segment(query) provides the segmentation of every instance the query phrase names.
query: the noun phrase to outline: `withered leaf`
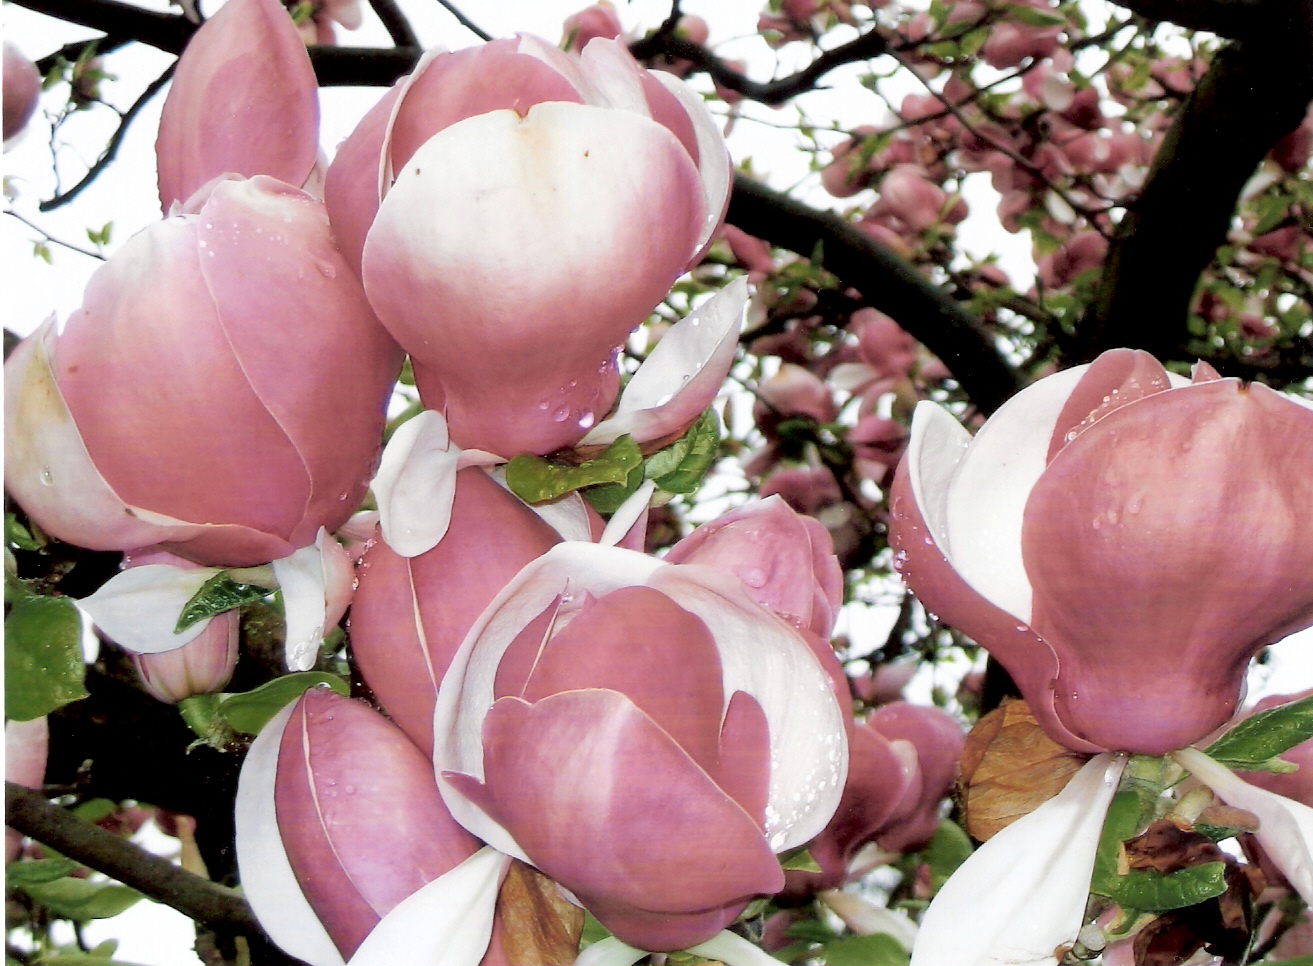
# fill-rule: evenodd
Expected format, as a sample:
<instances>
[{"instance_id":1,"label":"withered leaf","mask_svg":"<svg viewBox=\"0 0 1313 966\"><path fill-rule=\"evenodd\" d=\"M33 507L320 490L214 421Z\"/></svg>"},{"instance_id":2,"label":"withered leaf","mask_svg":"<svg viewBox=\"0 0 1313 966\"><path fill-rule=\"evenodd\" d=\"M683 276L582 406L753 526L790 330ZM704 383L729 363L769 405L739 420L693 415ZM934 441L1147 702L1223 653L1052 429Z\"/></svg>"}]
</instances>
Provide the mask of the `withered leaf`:
<instances>
[{"instance_id":1,"label":"withered leaf","mask_svg":"<svg viewBox=\"0 0 1313 966\"><path fill-rule=\"evenodd\" d=\"M1124 844L1129 869L1149 869L1165 874L1206 863L1226 860L1227 856L1214 842L1199 833L1182 829L1169 820L1159 819L1150 824L1142 833Z\"/></svg>"},{"instance_id":2,"label":"withered leaf","mask_svg":"<svg viewBox=\"0 0 1313 966\"><path fill-rule=\"evenodd\" d=\"M554 882L531 867L517 860L512 862L498 897L497 914L499 927L494 940L499 940L508 963L532 963L536 966L572 966L576 959L584 921L584 911L564 898Z\"/></svg>"}]
</instances>

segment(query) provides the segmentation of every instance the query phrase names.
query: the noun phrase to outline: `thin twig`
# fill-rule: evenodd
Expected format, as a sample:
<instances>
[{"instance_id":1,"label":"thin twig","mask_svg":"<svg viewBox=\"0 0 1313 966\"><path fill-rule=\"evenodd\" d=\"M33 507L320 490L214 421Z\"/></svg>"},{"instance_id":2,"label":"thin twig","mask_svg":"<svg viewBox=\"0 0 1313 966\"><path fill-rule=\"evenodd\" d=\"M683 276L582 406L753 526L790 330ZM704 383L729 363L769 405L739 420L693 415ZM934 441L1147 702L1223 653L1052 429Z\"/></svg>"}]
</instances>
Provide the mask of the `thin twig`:
<instances>
[{"instance_id":1,"label":"thin twig","mask_svg":"<svg viewBox=\"0 0 1313 966\"><path fill-rule=\"evenodd\" d=\"M6 782L5 821L9 826L71 858L119 881L211 928L235 929L261 936L265 935L245 899L232 890L180 868L172 863L73 815L66 810L50 803L40 794L15 783Z\"/></svg>"},{"instance_id":2,"label":"thin twig","mask_svg":"<svg viewBox=\"0 0 1313 966\"><path fill-rule=\"evenodd\" d=\"M493 40L492 36L477 26L450 0L438 0L439 4L445 9L463 26L481 40L486 41Z\"/></svg>"},{"instance_id":3,"label":"thin twig","mask_svg":"<svg viewBox=\"0 0 1313 966\"><path fill-rule=\"evenodd\" d=\"M30 221L11 209L6 209L5 214L14 218L29 228L39 233L45 241L82 255L104 261L106 257L103 253L89 250L57 238L38 225Z\"/></svg>"},{"instance_id":4,"label":"thin twig","mask_svg":"<svg viewBox=\"0 0 1313 966\"><path fill-rule=\"evenodd\" d=\"M149 85L127 111L123 113L121 122L107 143L104 151L79 182L68 190L40 203L38 207L41 212L48 212L69 203L94 182L115 158L130 125L142 108L171 80L177 65L175 61L158 78Z\"/></svg>"}]
</instances>

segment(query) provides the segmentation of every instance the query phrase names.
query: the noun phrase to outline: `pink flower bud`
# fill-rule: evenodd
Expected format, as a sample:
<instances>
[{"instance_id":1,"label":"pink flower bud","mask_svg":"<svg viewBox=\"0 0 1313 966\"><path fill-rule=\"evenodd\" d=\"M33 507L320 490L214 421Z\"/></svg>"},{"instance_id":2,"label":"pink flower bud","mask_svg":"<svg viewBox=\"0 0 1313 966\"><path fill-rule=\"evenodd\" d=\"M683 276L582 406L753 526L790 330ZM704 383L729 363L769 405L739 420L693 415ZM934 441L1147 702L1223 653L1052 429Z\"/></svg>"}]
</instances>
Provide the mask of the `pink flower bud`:
<instances>
[{"instance_id":1,"label":"pink flower bud","mask_svg":"<svg viewBox=\"0 0 1313 966\"><path fill-rule=\"evenodd\" d=\"M878 378L906 378L917 361L917 344L914 338L889 317L870 307L865 307L852 314L849 329L857 334L860 359L873 369Z\"/></svg>"},{"instance_id":2,"label":"pink flower bud","mask_svg":"<svg viewBox=\"0 0 1313 966\"><path fill-rule=\"evenodd\" d=\"M915 232L921 232L945 220L951 207L946 192L926 178L923 171L916 165L898 165L886 173L880 184L880 196L872 211L887 214L897 218ZM960 221L965 215L964 207L956 220Z\"/></svg>"},{"instance_id":3,"label":"pink flower bud","mask_svg":"<svg viewBox=\"0 0 1313 966\"><path fill-rule=\"evenodd\" d=\"M669 550L665 558L670 563L700 564L727 571L738 577L756 601L780 616L828 640L843 593L843 579L828 531L816 520L798 514L779 497L768 497L727 513L699 527Z\"/></svg>"},{"instance_id":4,"label":"pink flower bud","mask_svg":"<svg viewBox=\"0 0 1313 966\"><path fill-rule=\"evenodd\" d=\"M777 494L797 512L815 517L822 508L839 502L844 498L832 472L825 468L794 467L776 470L760 485L759 494L763 500Z\"/></svg>"},{"instance_id":5,"label":"pink flower bud","mask_svg":"<svg viewBox=\"0 0 1313 966\"><path fill-rule=\"evenodd\" d=\"M763 381L758 388L759 399L753 410L758 427L765 433L772 435L782 421L804 417L819 423L828 423L837 417L837 408L830 388L808 370L798 365L783 364L776 374Z\"/></svg>"},{"instance_id":6,"label":"pink flower bud","mask_svg":"<svg viewBox=\"0 0 1313 966\"><path fill-rule=\"evenodd\" d=\"M14 44L5 39L3 46L3 140L7 142L24 130L36 110L41 89L41 78L34 63L23 54Z\"/></svg>"},{"instance_id":7,"label":"pink flower bud","mask_svg":"<svg viewBox=\"0 0 1313 966\"><path fill-rule=\"evenodd\" d=\"M1107 240L1099 233L1091 230L1076 234L1054 253L1040 257L1038 261L1038 277L1049 290L1065 287L1086 273L1101 269L1107 253Z\"/></svg>"},{"instance_id":8,"label":"pink flower bud","mask_svg":"<svg viewBox=\"0 0 1313 966\"><path fill-rule=\"evenodd\" d=\"M803 843L822 829L838 800L847 758L845 715L835 700L827 673L804 638L746 595L740 582L705 567L673 566L632 551L565 542L525 568L479 619L443 683L434 725L440 738L434 759L449 806L462 825L503 851L531 862L566 888L623 942L648 950L673 951L708 940L733 920L753 895L778 891L784 878L774 853ZM651 788L662 788L664 807L649 808Z\"/></svg>"},{"instance_id":9,"label":"pink flower bud","mask_svg":"<svg viewBox=\"0 0 1313 966\"><path fill-rule=\"evenodd\" d=\"M1040 59L1051 55L1058 47L1062 30L1060 26L1039 27L1014 21L1003 21L993 25L989 36L981 50L981 58L990 66L1000 70L1017 66L1027 58Z\"/></svg>"},{"instance_id":10,"label":"pink flower bud","mask_svg":"<svg viewBox=\"0 0 1313 966\"><path fill-rule=\"evenodd\" d=\"M39 789L44 781L47 763L49 739L47 716L42 716L28 721L9 720L5 722L5 746L4 767L6 780L30 788ZM22 835L14 829L5 827L5 858L6 864L17 859L21 851Z\"/></svg>"},{"instance_id":11,"label":"pink flower bud","mask_svg":"<svg viewBox=\"0 0 1313 966\"><path fill-rule=\"evenodd\" d=\"M272 178L245 181L222 181L194 201L196 213L180 213L135 235L91 278L81 307L58 333L52 321L19 345L5 365L6 487L39 525L60 539L92 549L130 549L157 544L197 562L242 566L278 559L314 542L321 526L333 531L358 507L380 446L384 405L399 365L399 352L377 321L332 241L321 204Z\"/></svg>"},{"instance_id":12,"label":"pink flower bud","mask_svg":"<svg viewBox=\"0 0 1313 966\"><path fill-rule=\"evenodd\" d=\"M230 680L237 661L240 632L240 613L234 609L214 615L199 636L177 648L153 653L128 652L144 689L159 701L175 704L188 697L219 692ZM173 554L157 550L131 553L124 561L124 569L153 564L165 564L181 569L193 569L199 566Z\"/></svg>"},{"instance_id":13,"label":"pink flower bud","mask_svg":"<svg viewBox=\"0 0 1313 966\"><path fill-rule=\"evenodd\" d=\"M520 37L461 51L426 55L417 69L369 113L342 147L329 171L325 198L347 259L359 258L366 291L380 318L425 373L427 406L443 405L455 442L511 456L524 451L543 453L576 443L611 406L618 385L611 357L633 327L645 319L681 272L700 257L718 229L728 198L730 169L721 133L695 93L664 75L642 70L619 42L597 39L575 58L536 38Z\"/></svg>"},{"instance_id":14,"label":"pink flower bud","mask_svg":"<svg viewBox=\"0 0 1313 966\"><path fill-rule=\"evenodd\" d=\"M991 416L974 440L941 408L924 402L917 407L908 454L893 485L891 539L900 572L927 608L978 640L1009 670L1046 732L1069 748L1160 754L1194 743L1235 714L1248 659L1264 646L1313 623L1313 532L1306 508L1313 505L1313 484L1299 456L1313 441L1313 408L1257 384L1247 385L1197 367L1193 383L1169 375L1146 353L1115 349L1088 365L1041 379Z\"/></svg>"},{"instance_id":15,"label":"pink flower bud","mask_svg":"<svg viewBox=\"0 0 1313 966\"><path fill-rule=\"evenodd\" d=\"M599 38L613 40L621 37L623 29L613 4L603 0L566 18L563 25L563 36L568 42L565 49L575 52L581 52L592 39Z\"/></svg>"}]
</instances>

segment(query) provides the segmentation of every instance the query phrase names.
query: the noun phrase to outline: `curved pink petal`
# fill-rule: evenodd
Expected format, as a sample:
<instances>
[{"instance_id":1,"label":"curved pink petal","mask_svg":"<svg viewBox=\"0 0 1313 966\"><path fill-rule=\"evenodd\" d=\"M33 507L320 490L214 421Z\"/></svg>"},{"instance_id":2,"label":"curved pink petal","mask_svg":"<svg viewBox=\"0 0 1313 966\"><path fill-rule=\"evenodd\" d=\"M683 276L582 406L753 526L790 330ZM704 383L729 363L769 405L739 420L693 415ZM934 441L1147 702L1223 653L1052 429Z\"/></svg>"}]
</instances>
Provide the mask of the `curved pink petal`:
<instances>
[{"instance_id":1,"label":"curved pink petal","mask_svg":"<svg viewBox=\"0 0 1313 966\"><path fill-rule=\"evenodd\" d=\"M1238 707L1246 662L1263 646L1313 622L1313 532L1307 510L1313 503L1313 486L1302 450L1292 441L1313 439L1313 412L1261 386L1220 379L1158 393L1117 409L1062 448L1030 494L1022 536L1027 569L1035 589L1035 629L1062 648L1057 693L1058 712L1073 731L1103 746L1157 755L1195 742L1229 719Z\"/></svg>"},{"instance_id":2,"label":"curved pink petal","mask_svg":"<svg viewBox=\"0 0 1313 966\"><path fill-rule=\"evenodd\" d=\"M401 88L399 84L386 92L364 116L349 136L339 145L325 176L323 195L335 239L344 259L358 278L361 273L361 258L366 238L380 204L378 177L381 147Z\"/></svg>"},{"instance_id":3,"label":"curved pink petal","mask_svg":"<svg viewBox=\"0 0 1313 966\"><path fill-rule=\"evenodd\" d=\"M494 482L479 468L468 468L457 475L451 523L444 538L434 549L414 558L401 557L379 539L369 547L362 560L351 615L352 651L359 670L387 712L421 749L432 752L434 704L437 690L453 657L477 617L519 570L559 541L558 535L525 505Z\"/></svg>"},{"instance_id":4,"label":"curved pink petal","mask_svg":"<svg viewBox=\"0 0 1313 966\"><path fill-rule=\"evenodd\" d=\"M513 835L538 867L567 887L622 940L649 949L677 949L693 943L679 922L679 916L717 911L779 889L784 875L755 822L712 781L662 730L621 694L598 690L559 693L530 706L515 698L501 699L484 720L485 780L479 795L484 805ZM652 788L679 789L679 794L663 796L657 809L650 797ZM704 940L722 928L726 921L717 913L714 929L698 922ZM628 908L645 914L630 922Z\"/></svg>"},{"instance_id":5,"label":"curved pink petal","mask_svg":"<svg viewBox=\"0 0 1313 966\"><path fill-rule=\"evenodd\" d=\"M878 708L867 720L866 725L890 740L906 741L914 747L922 777L919 799L907 815L883 829L880 838L881 845L892 851L905 851L923 846L934 833L939 821L939 804L952 790L959 760L965 743L965 734L962 728L950 715L938 708L897 701Z\"/></svg>"},{"instance_id":6,"label":"curved pink petal","mask_svg":"<svg viewBox=\"0 0 1313 966\"><path fill-rule=\"evenodd\" d=\"M230 172L246 176L269 175L295 187L303 184L313 168L318 150L318 88L305 46L287 11L274 0L232 0L201 26L180 58L162 114L156 145L161 205L165 213L215 177Z\"/></svg>"},{"instance_id":7,"label":"curved pink petal","mask_svg":"<svg viewBox=\"0 0 1313 966\"><path fill-rule=\"evenodd\" d=\"M677 140L659 125L637 115L566 103L537 104L524 116L503 110L461 121L428 140L407 163L379 211L364 250L364 276L371 303L398 341L442 382L453 439L508 455L524 451L542 452L578 441L612 402L615 383L609 367L612 351L664 296L691 252L702 213L694 168Z\"/></svg>"},{"instance_id":8,"label":"curved pink petal","mask_svg":"<svg viewBox=\"0 0 1313 966\"><path fill-rule=\"evenodd\" d=\"M301 520L289 539L296 547L311 542L321 526L334 531L360 503L377 460L388 397L401 365L402 353L374 316L363 291L333 242L324 206L302 192L265 178L219 184L199 214L200 269L212 293L222 330L253 391L291 441L310 475L311 488ZM287 353L293 347L299 363L289 367Z\"/></svg>"},{"instance_id":9,"label":"curved pink petal","mask_svg":"<svg viewBox=\"0 0 1313 966\"><path fill-rule=\"evenodd\" d=\"M294 708L281 742L274 803L288 859L310 904L343 954L349 957L386 914L414 892L456 866L478 850L478 842L451 819L438 794L429 761L399 731L366 706L321 689L307 691Z\"/></svg>"},{"instance_id":10,"label":"curved pink petal","mask_svg":"<svg viewBox=\"0 0 1313 966\"><path fill-rule=\"evenodd\" d=\"M1050 462L1061 449L1077 436L1112 411L1146 396L1170 388L1168 375L1159 362L1146 352L1127 349L1114 349L1102 354L1088 366L1061 410L1051 436L1046 459Z\"/></svg>"},{"instance_id":11,"label":"curved pink petal","mask_svg":"<svg viewBox=\"0 0 1313 966\"><path fill-rule=\"evenodd\" d=\"M896 569L927 610L949 625L962 628L1005 666L1047 732L1068 747L1083 752L1097 752L1099 747L1075 735L1060 721L1054 708L1053 682L1058 678L1059 660L1053 649L1022 620L997 606L966 582L940 547L944 532L927 521L943 518L949 482L971 438L951 416L932 404L917 409L908 451L896 474L890 496L890 539Z\"/></svg>"},{"instance_id":12,"label":"curved pink petal","mask_svg":"<svg viewBox=\"0 0 1313 966\"><path fill-rule=\"evenodd\" d=\"M49 733L47 717L43 715L26 721L8 720L4 724L5 741L4 764L5 780L38 790L44 782L49 746ZM23 836L16 830L5 827L5 864L16 861L21 851Z\"/></svg>"},{"instance_id":13,"label":"curved pink petal","mask_svg":"<svg viewBox=\"0 0 1313 966\"><path fill-rule=\"evenodd\" d=\"M629 435L641 444L682 434L715 399L733 362L748 297L747 281L741 277L695 309L689 316L674 325L662 338L625 387L615 411L580 440L581 445L608 445L622 435Z\"/></svg>"}]
</instances>

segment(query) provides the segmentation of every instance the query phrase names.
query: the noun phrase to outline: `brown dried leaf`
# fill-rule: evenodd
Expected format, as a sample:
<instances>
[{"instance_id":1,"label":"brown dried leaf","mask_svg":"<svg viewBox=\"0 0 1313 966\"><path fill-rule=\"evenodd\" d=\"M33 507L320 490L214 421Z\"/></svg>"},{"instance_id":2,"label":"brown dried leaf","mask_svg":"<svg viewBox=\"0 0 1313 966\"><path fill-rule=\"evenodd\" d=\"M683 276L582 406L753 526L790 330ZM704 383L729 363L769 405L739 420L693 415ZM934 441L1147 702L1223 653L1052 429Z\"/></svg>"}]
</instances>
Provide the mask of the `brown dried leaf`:
<instances>
[{"instance_id":1,"label":"brown dried leaf","mask_svg":"<svg viewBox=\"0 0 1313 966\"><path fill-rule=\"evenodd\" d=\"M1226 861L1228 857L1216 844L1199 833L1182 829L1169 820L1160 819L1153 822L1139 835L1127 841L1124 846L1129 869L1151 869L1164 874L1211 862Z\"/></svg>"},{"instance_id":2,"label":"brown dried leaf","mask_svg":"<svg viewBox=\"0 0 1313 966\"><path fill-rule=\"evenodd\" d=\"M512 862L498 898L497 907L498 928L495 938L499 940L507 962L531 964L538 966L572 966L578 954L578 948L584 922L584 911L564 898L554 881L519 860Z\"/></svg>"},{"instance_id":3,"label":"brown dried leaf","mask_svg":"<svg viewBox=\"0 0 1313 966\"><path fill-rule=\"evenodd\" d=\"M958 795L967 832L978 841L985 841L1017 819L1029 813L1061 791L1088 758L1057 744L1039 727L1024 701L1008 697L1000 706L979 721L968 736L960 762Z\"/></svg>"}]
</instances>

